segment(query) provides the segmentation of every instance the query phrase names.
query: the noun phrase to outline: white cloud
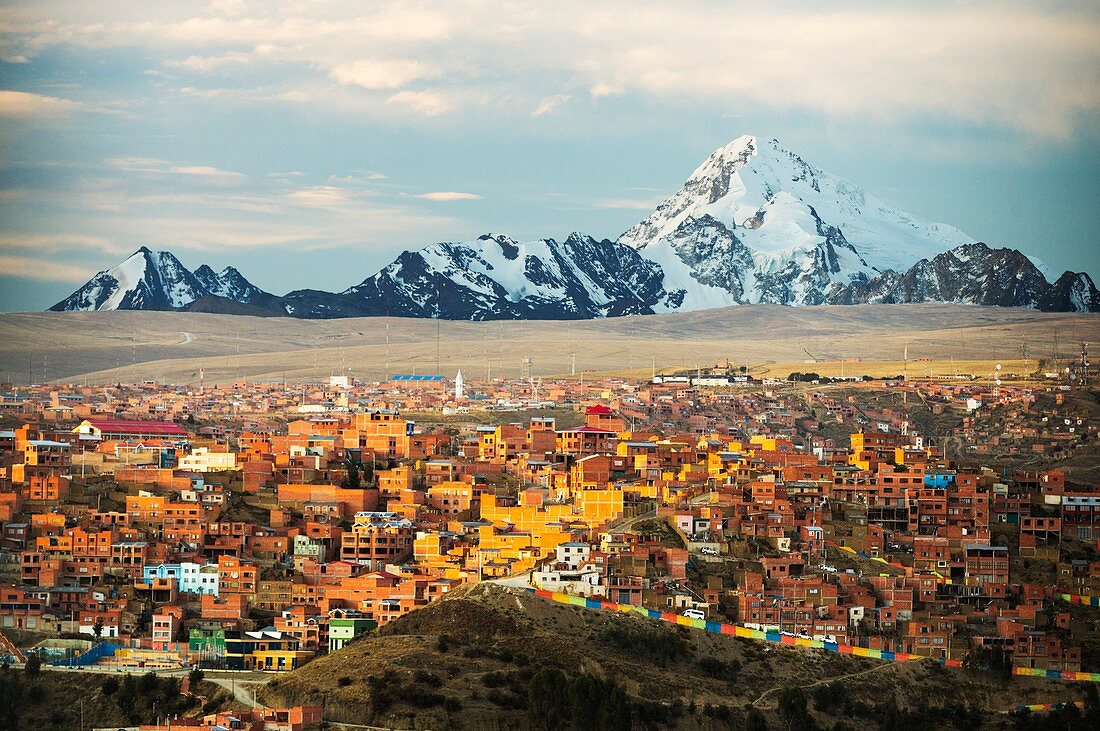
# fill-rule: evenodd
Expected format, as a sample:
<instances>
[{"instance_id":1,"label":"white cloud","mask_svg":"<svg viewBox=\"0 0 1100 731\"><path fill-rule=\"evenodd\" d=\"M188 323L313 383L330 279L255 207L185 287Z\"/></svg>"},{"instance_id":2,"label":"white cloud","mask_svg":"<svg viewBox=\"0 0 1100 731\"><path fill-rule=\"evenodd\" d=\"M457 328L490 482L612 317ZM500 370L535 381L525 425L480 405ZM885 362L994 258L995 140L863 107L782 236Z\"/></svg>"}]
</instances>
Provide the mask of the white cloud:
<instances>
[{"instance_id":1,"label":"white cloud","mask_svg":"<svg viewBox=\"0 0 1100 731\"><path fill-rule=\"evenodd\" d=\"M78 111L91 109L87 105L72 100L26 92L6 90L1 90L0 95L0 117L15 118L31 118L64 116Z\"/></svg>"},{"instance_id":2,"label":"white cloud","mask_svg":"<svg viewBox=\"0 0 1100 731\"><path fill-rule=\"evenodd\" d=\"M918 4L868 2L764 4L691 0L674 6L619 0L561 0L551 5L485 0L460 11L444 0L359 4L297 0L254 4L226 0L208 5L200 12L150 3L111 10L73 3L60 13L55 3L27 4L6 13L0 39L7 57L31 57L52 46L162 50L192 69L246 74L245 83L265 84L288 68L324 80L375 90L395 90L429 78L438 89L393 96L390 111L432 116L456 109L459 100L483 100L520 111L561 108L553 97L586 94L593 100L625 93L643 94L707 115L761 103L780 110L801 109L836 117L907 120L914 114L1064 137L1100 105L1100 15L1088 3L1046 4L981 0L964 4L935 0ZM308 95L337 105L348 103L336 93ZM304 101L304 96L270 94L267 100ZM378 58L361 60L364 47Z\"/></svg>"},{"instance_id":3,"label":"white cloud","mask_svg":"<svg viewBox=\"0 0 1100 731\"><path fill-rule=\"evenodd\" d=\"M454 103L449 96L436 90L430 90L416 91L401 91L389 97L386 103L393 106L410 110L420 115L431 117L438 116L454 109Z\"/></svg>"},{"instance_id":4,"label":"white cloud","mask_svg":"<svg viewBox=\"0 0 1100 731\"><path fill-rule=\"evenodd\" d=\"M212 166L176 163L153 157L130 156L132 157L114 157L103 160L110 167L129 172L168 174L203 178L212 182L228 182L241 181L247 178L245 174Z\"/></svg>"},{"instance_id":5,"label":"white cloud","mask_svg":"<svg viewBox=\"0 0 1100 731\"><path fill-rule=\"evenodd\" d=\"M183 60L167 60L164 65L201 73L208 73L242 66L251 62L250 54L242 52L228 52L223 54L211 56L205 56L193 55Z\"/></svg>"},{"instance_id":6,"label":"white cloud","mask_svg":"<svg viewBox=\"0 0 1100 731\"><path fill-rule=\"evenodd\" d=\"M397 60L362 60L349 64L341 65L332 69L329 74L334 80L343 85L354 85L371 90L389 90L399 88L414 80L431 78L437 73L430 65L414 60L399 59Z\"/></svg>"},{"instance_id":7,"label":"white cloud","mask_svg":"<svg viewBox=\"0 0 1100 731\"><path fill-rule=\"evenodd\" d=\"M589 90L589 94L594 101L604 97L621 95L625 93L624 87L603 82L596 82Z\"/></svg>"},{"instance_id":8,"label":"white cloud","mask_svg":"<svg viewBox=\"0 0 1100 731\"><path fill-rule=\"evenodd\" d=\"M286 196L287 200L294 205L333 210L345 208L356 200L357 195L353 192L341 187L333 186L308 186L294 191Z\"/></svg>"},{"instance_id":9,"label":"white cloud","mask_svg":"<svg viewBox=\"0 0 1100 731\"><path fill-rule=\"evenodd\" d=\"M111 253L117 253L128 251L128 246L121 246L105 237L88 235L83 233L77 234L38 234L16 233L6 234L0 233L0 249L36 251L61 252L70 251L75 248L79 248L83 250L96 250Z\"/></svg>"},{"instance_id":10,"label":"white cloud","mask_svg":"<svg viewBox=\"0 0 1100 731\"><path fill-rule=\"evenodd\" d=\"M231 16L236 16L243 15L248 9L249 3L245 0L211 0L206 7L207 12Z\"/></svg>"},{"instance_id":11,"label":"white cloud","mask_svg":"<svg viewBox=\"0 0 1100 731\"><path fill-rule=\"evenodd\" d=\"M453 201L480 200L480 195L465 192L445 191L432 192L416 195L417 198L434 201L442 201L446 202Z\"/></svg>"},{"instance_id":12,"label":"white cloud","mask_svg":"<svg viewBox=\"0 0 1100 731\"><path fill-rule=\"evenodd\" d=\"M542 98L530 116L537 117L549 114L566 104L572 99L572 95L560 94Z\"/></svg>"},{"instance_id":13,"label":"white cloud","mask_svg":"<svg viewBox=\"0 0 1100 731\"><path fill-rule=\"evenodd\" d=\"M208 178L223 180L238 180L247 177L243 174L238 172L226 170L211 166L193 165L184 165L182 166L172 166L167 169L167 172L184 175L197 176Z\"/></svg>"},{"instance_id":14,"label":"white cloud","mask_svg":"<svg viewBox=\"0 0 1100 731\"><path fill-rule=\"evenodd\" d=\"M25 55L19 54L7 56L2 59L5 63L14 64L25 64L29 63L29 59Z\"/></svg>"}]
</instances>

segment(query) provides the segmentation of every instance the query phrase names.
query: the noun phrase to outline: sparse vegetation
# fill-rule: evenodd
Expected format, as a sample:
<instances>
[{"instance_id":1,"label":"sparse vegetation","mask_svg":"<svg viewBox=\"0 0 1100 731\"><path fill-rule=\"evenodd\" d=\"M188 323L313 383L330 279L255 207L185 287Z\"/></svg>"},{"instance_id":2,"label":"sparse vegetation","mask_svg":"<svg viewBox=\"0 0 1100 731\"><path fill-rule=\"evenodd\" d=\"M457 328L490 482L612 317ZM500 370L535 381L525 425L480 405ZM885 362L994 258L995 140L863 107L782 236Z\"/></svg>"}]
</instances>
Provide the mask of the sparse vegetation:
<instances>
[{"instance_id":1,"label":"sparse vegetation","mask_svg":"<svg viewBox=\"0 0 1100 731\"><path fill-rule=\"evenodd\" d=\"M576 692L583 699L593 686L606 695L624 693L635 728L772 728L785 728L779 709L781 699L790 719L803 719L801 708L822 729L841 721L854 730L901 722L904 727L940 728L1007 718L987 711L1080 695L1080 687L1043 680L1015 679L1008 685L987 671L949 670L928 662L886 666L867 659L765 646L757 642L676 628L637 616L578 610L484 584L457 589L446 598L394 622L375 635L354 643L337 658L321 658L272 682L259 696L272 705L325 701L329 720L406 728L584 728L575 719L602 718L599 709L573 715L572 697L552 708L532 700L532 689L549 684L568 695L575 679L590 676ZM357 679L346 687L338 679L345 676ZM843 677L858 673L858 681L846 682Z\"/></svg>"},{"instance_id":2,"label":"sparse vegetation","mask_svg":"<svg viewBox=\"0 0 1100 731\"><path fill-rule=\"evenodd\" d=\"M37 673L9 669L0 670L0 728L13 730L26 729L79 728L83 710L84 728L128 726L155 722L157 713L183 716L201 712L198 697L180 694L180 678L160 678L150 673L142 676L126 675L120 680L116 676L97 673L60 672L41 668ZM207 686L199 692L209 695L206 710L213 712L226 707L226 695L218 693L215 686Z\"/></svg>"},{"instance_id":3,"label":"sparse vegetation","mask_svg":"<svg viewBox=\"0 0 1100 731\"><path fill-rule=\"evenodd\" d=\"M652 662L660 667L664 667L683 658L688 652L688 645L678 633L661 625L655 624L651 626L612 625L606 628L600 636L601 640L625 652L636 653L638 657Z\"/></svg>"}]
</instances>

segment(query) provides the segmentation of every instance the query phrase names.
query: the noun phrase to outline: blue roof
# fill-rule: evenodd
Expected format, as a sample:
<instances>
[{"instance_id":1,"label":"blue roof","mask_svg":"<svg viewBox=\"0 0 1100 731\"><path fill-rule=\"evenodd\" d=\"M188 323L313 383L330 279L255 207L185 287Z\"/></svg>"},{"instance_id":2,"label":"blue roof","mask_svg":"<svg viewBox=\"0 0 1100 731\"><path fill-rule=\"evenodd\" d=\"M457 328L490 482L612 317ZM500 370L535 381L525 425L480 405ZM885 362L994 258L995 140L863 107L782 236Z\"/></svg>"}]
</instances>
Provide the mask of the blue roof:
<instances>
[{"instance_id":1,"label":"blue roof","mask_svg":"<svg viewBox=\"0 0 1100 731\"><path fill-rule=\"evenodd\" d=\"M401 374L391 376L391 381L420 382L436 382L443 381L444 377L441 375L418 375Z\"/></svg>"}]
</instances>

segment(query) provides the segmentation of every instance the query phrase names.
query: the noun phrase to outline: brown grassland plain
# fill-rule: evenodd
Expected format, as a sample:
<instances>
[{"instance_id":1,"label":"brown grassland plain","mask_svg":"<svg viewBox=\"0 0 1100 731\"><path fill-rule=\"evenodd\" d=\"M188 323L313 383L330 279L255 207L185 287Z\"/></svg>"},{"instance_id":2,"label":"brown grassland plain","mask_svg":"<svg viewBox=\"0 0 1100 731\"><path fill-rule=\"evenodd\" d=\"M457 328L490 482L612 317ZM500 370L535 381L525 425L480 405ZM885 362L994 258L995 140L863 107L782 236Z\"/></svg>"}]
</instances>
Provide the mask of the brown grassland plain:
<instances>
[{"instance_id":1,"label":"brown grassland plain","mask_svg":"<svg viewBox=\"0 0 1100 731\"><path fill-rule=\"evenodd\" d=\"M744 306L694 312L583 321L463 322L389 318L314 320L164 312L13 313L0 315L0 381L113 383L151 379L172 383L197 383L201 367L209 384L239 379L305 381L343 374L370 381L395 373L440 373L451 376L460 368L469 380L518 377L528 356L535 376L569 376L575 364L576 375L650 375L653 369L666 373L707 367L722 359L748 366L754 374L784 376L795 370L831 375L892 375L901 372L903 354L908 352L910 375L993 374L993 365L1001 361L1005 373L1047 368L1052 354L1065 361L1076 356L1082 342L1100 342L1100 314L1037 313L1031 310L960 305L929 304L808 307Z\"/></svg>"}]
</instances>

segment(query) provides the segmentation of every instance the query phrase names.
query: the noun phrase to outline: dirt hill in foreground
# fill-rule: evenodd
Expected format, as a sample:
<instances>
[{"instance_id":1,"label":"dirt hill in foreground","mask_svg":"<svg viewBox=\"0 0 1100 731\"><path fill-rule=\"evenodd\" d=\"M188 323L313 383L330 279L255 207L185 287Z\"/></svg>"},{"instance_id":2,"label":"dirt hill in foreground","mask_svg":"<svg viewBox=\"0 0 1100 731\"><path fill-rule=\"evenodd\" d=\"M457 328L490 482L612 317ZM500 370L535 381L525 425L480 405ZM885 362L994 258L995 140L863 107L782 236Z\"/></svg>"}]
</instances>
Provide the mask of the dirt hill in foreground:
<instances>
[{"instance_id":1,"label":"dirt hill in foreground","mask_svg":"<svg viewBox=\"0 0 1100 731\"><path fill-rule=\"evenodd\" d=\"M613 614L555 604L518 590L483 584L464 588L286 676L273 680L261 694L267 704L324 703L328 720L407 729L495 729L566 726L604 728L734 728L789 727L823 727L876 728L897 723L949 728L1008 727L1009 717L999 712L1017 705L1082 699L1082 685L1025 678L1002 679L981 671L947 670L932 662L892 664L812 650L791 649L669 625L635 615Z\"/></svg>"}]
</instances>

